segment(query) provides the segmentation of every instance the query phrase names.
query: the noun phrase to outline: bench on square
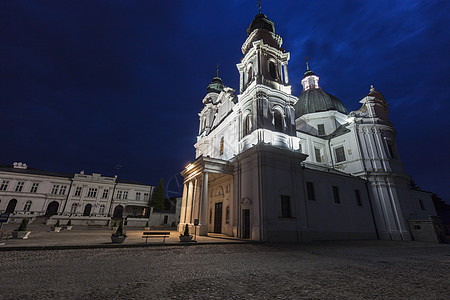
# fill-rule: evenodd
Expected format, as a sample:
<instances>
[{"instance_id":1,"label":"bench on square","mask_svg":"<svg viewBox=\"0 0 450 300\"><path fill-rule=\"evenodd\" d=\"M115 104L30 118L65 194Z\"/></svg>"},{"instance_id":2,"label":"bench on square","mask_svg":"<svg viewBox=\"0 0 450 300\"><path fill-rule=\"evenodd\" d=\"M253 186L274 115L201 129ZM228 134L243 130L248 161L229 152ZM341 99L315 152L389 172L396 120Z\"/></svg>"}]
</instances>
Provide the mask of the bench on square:
<instances>
[{"instance_id":1,"label":"bench on square","mask_svg":"<svg viewBox=\"0 0 450 300\"><path fill-rule=\"evenodd\" d=\"M94 229L102 229L103 227L103 225L88 225L88 228L89 230Z\"/></svg>"},{"instance_id":2,"label":"bench on square","mask_svg":"<svg viewBox=\"0 0 450 300\"><path fill-rule=\"evenodd\" d=\"M165 238L170 236L170 232L165 232L153 231L149 231L147 232L143 232L142 238L144 238L147 240L145 241L147 244L148 238L158 238L163 237L163 243L165 242Z\"/></svg>"}]
</instances>

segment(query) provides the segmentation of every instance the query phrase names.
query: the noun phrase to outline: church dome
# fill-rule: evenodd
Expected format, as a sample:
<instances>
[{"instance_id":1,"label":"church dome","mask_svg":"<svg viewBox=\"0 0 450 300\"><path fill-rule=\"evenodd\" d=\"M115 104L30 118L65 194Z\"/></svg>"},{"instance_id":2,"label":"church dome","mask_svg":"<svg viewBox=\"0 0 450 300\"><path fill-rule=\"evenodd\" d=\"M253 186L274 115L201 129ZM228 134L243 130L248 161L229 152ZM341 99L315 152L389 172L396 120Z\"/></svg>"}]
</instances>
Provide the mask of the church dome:
<instances>
[{"instance_id":1,"label":"church dome","mask_svg":"<svg viewBox=\"0 0 450 300\"><path fill-rule=\"evenodd\" d=\"M295 117L296 119L301 116L306 114L325 111L330 111L335 110L340 112L344 114L348 114L347 110L341 101L336 97L332 95L327 93L320 88L311 88L307 90L303 90L300 96L298 101L295 106Z\"/></svg>"},{"instance_id":2,"label":"church dome","mask_svg":"<svg viewBox=\"0 0 450 300\"><path fill-rule=\"evenodd\" d=\"M224 85L220 77L216 76L217 77L214 77L209 85L208 84L207 91L209 93L213 92L215 93L219 93L224 89Z\"/></svg>"},{"instance_id":3,"label":"church dome","mask_svg":"<svg viewBox=\"0 0 450 300\"><path fill-rule=\"evenodd\" d=\"M274 24L272 21L268 19L266 15L259 13L254 19L250 25L247 30L247 35L249 36L254 30L259 29L264 29L270 32L275 33L275 29Z\"/></svg>"}]
</instances>

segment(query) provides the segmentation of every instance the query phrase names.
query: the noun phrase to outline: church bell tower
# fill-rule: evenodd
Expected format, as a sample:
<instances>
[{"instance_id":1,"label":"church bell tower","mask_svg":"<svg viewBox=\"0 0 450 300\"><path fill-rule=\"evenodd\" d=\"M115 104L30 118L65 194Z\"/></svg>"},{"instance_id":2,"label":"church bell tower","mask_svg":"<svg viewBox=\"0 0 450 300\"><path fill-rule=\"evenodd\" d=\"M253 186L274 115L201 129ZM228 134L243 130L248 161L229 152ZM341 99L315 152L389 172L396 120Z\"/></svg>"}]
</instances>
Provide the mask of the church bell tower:
<instances>
[{"instance_id":1,"label":"church bell tower","mask_svg":"<svg viewBox=\"0 0 450 300\"><path fill-rule=\"evenodd\" d=\"M292 148L292 143L290 139L296 135L295 128L294 104L298 99L291 95L291 87L289 83L288 70L287 66L290 54L281 47L283 42L281 36L275 33L274 23L260 11L253 20L247 30L247 38L241 49L244 56L237 65L240 75L240 93L238 97L240 104L240 150L244 150L260 142L268 143L283 148Z\"/></svg>"}]
</instances>

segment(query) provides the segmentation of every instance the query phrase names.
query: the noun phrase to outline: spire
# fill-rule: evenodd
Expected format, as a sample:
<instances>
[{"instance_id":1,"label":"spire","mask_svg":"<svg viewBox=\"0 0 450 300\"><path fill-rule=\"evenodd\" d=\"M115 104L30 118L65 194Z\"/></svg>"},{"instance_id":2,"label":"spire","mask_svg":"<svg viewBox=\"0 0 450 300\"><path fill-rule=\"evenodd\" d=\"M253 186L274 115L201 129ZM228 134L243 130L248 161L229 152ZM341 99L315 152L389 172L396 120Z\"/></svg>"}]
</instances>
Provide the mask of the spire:
<instances>
[{"instance_id":1,"label":"spire","mask_svg":"<svg viewBox=\"0 0 450 300\"><path fill-rule=\"evenodd\" d=\"M309 65L309 56L306 56L305 59L307 69L305 73L304 72L304 77L302 78L305 78L312 75L315 75L313 71L310 70Z\"/></svg>"},{"instance_id":2,"label":"spire","mask_svg":"<svg viewBox=\"0 0 450 300\"><path fill-rule=\"evenodd\" d=\"M373 85L371 85L370 92L372 92L376 91Z\"/></svg>"},{"instance_id":3,"label":"spire","mask_svg":"<svg viewBox=\"0 0 450 300\"><path fill-rule=\"evenodd\" d=\"M219 77L219 64L218 62L216 69L216 77Z\"/></svg>"},{"instance_id":4,"label":"spire","mask_svg":"<svg viewBox=\"0 0 450 300\"><path fill-rule=\"evenodd\" d=\"M258 1L259 14L261 14L261 0Z\"/></svg>"}]
</instances>

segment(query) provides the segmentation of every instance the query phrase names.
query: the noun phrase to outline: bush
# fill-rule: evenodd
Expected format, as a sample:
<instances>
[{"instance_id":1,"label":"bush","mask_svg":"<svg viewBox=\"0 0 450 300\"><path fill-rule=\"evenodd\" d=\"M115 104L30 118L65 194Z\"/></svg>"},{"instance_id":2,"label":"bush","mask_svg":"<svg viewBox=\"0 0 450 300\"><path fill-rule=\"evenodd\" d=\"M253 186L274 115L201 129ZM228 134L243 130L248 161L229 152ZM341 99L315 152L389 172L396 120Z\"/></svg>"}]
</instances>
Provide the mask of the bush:
<instances>
[{"instance_id":1,"label":"bush","mask_svg":"<svg viewBox=\"0 0 450 300\"><path fill-rule=\"evenodd\" d=\"M23 219L20 226L19 225L18 231L26 231L27 229L27 225L28 221L27 219Z\"/></svg>"},{"instance_id":2,"label":"bush","mask_svg":"<svg viewBox=\"0 0 450 300\"><path fill-rule=\"evenodd\" d=\"M67 226L71 226L71 220L69 218L67 225Z\"/></svg>"},{"instance_id":3,"label":"bush","mask_svg":"<svg viewBox=\"0 0 450 300\"><path fill-rule=\"evenodd\" d=\"M145 227L149 227L149 222L147 221L145 225Z\"/></svg>"},{"instance_id":4,"label":"bush","mask_svg":"<svg viewBox=\"0 0 450 300\"><path fill-rule=\"evenodd\" d=\"M60 224L60 220L58 219L55 225L55 227L61 227Z\"/></svg>"}]
</instances>

